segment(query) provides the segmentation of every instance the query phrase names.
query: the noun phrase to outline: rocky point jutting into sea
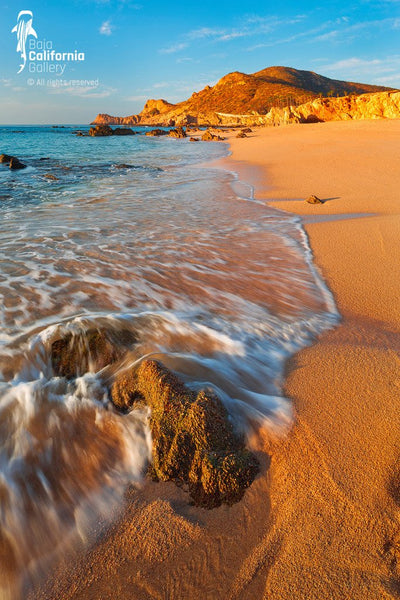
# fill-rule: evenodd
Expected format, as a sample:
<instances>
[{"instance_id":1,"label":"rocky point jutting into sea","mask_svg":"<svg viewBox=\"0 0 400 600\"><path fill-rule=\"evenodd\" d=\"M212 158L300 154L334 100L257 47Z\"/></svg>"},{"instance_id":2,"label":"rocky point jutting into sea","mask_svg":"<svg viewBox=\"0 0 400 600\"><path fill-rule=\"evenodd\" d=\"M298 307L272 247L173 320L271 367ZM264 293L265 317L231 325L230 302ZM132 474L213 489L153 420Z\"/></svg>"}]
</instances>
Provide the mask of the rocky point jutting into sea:
<instances>
[{"instance_id":1,"label":"rocky point jutting into sea","mask_svg":"<svg viewBox=\"0 0 400 600\"><path fill-rule=\"evenodd\" d=\"M250 75L236 72L225 75L214 87L206 86L201 92L196 92L187 100L176 104L172 104L162 99L147 101L141 113L125 117L117 117L104 114L98 114L92 124L173 126L180 125L200 126L243 125L278 125L292 123L306 123L322 121L381 118L400 118L400 93L385 87L330 79L309 71L302 71L285 67L271 67Z\"/></svg>"}]
</instances>

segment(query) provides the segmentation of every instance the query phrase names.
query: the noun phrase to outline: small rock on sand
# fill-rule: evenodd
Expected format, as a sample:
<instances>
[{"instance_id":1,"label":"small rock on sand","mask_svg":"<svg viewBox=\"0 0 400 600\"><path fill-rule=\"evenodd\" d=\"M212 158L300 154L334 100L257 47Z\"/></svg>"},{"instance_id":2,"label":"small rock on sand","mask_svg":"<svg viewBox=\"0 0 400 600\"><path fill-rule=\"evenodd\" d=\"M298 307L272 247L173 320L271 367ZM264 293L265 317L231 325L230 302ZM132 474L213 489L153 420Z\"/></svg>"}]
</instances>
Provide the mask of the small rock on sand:
<instances>
[{"instance_id":1,"label":"small rock on sand","mask_svg":"<svg viewBox=\"0 0 400 600\"><path fill-rule=\"evenodd\" d=\"M311 204L323 204L323 201L315 195L312 195L308 197L306 201Z\"/></svg>"}]
</instances>

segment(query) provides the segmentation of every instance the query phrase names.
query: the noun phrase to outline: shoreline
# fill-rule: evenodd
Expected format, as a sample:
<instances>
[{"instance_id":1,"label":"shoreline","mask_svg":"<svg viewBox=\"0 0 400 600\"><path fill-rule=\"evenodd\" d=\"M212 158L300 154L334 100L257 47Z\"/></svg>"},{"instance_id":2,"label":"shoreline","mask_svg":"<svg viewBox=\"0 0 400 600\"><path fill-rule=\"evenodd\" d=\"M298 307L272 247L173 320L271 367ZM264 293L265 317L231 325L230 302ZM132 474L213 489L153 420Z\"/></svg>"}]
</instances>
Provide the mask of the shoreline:
<instances>
[{"instance_id":1,"label":"shoreline","mask_svg":"<svg viewBox=\"0 0 400 600\"><path fill-rule=\"evenodd\" d=\"M63 558L43 585L25 597L32 600L106 598L164 599L189 600L197 598L236 600L270 598L277 600L395 598L398 588L397 543L400 519L392 484L393 467L400 455L400 417L396 402L400 385L398 366L400 319L395 301L400 279L396 269L400 248L400 217L397 213L396 156L380 137L393 127L400 134L400 122L366 122L361 142L354 134L354 122L303 125L257 130L246 139L227 138L233 154L221 162L239 174L239 180L255 184L256 200L309 218L316 214L319 221L303 224L318 269L333 295L343 320L287 361L284 393L292 402L296 419L288 435L273 441L266 432L257 440L262 471L239 503L208 511L188 505L187 494L172 483L157 484L147 480L139 492L127 489L125 510L109 529L97 529L98 538L88 550ZM360 165L359 181L353 182L339 167L348 160L349 146L342 141L348 130L354 157L359 144L365 150L366 137L373 157L379 141L380 160L391 165L390 174L376 181L374 197L363 203L366 187L354 198L354 191L372 167ZM394 250L386 263L373 265L385 236L389 236ZM295 199L301 195L305 197L313 193L323 198L337 198L317 207ZM376 213L376 187L383 186L381 214L360 219L360 212ZM305 167L297 157L300 144L303 162L309 160L307 179L311 189L301 188ZM357 284L350 259L360 245L367 254L357 253L356 267L361 276ZM381 270L380 295L370 286L369 275L374 272L374 285ZM288 168L296 160L299 168L289 183ZM313 156L315 145L326 150L320 157ZM326 153L334 160L327 171ZM324 176L330 181L323 187ZM331 215L344 218L329 220ZM321 163L326 173L320 175Z\"/></svg>"},{"instance_id":2,"label":"shoreline","mask_svg":"<svg viewBox=\"0 0 400 600\"><path fill-rule=\"evenodd\" d=\"M230 139L232 154L228 159L245 181L255 175L256 198L266 201L269 205L301 216L316 265L334 296L342 321L287 361L284 392L293 402L295 425L273 454L271 462L271 504L273 527L266 537L264 550L267 554L274 534L281 537L281 549L274 555L274 566L268 574L265 592L275 598L396 598L399 582L397 541L399 534L398 496L393 480L397 474L400 449L400 423L396 402L400 382L398 378L399 289L400 277L395 265L400 255L400 205L397 199L395 138L400 132L400 121L349 122L297 126L254 132L253 139ZM312 194L329 199L322 205L309 205L303 200ZM253 166L246 172L248 162Z\"/></svg>"}]
</instances>

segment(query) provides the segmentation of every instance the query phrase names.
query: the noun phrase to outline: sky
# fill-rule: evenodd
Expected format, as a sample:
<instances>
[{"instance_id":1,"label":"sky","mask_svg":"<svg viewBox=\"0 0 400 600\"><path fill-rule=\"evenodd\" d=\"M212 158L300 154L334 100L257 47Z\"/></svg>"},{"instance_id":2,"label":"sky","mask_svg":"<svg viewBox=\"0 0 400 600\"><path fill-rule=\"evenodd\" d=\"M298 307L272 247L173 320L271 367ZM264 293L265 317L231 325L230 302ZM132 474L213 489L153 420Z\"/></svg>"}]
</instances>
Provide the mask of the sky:
<instances>
[{"instance_id":1,"label":"sky","mask_svg":"<svg viewBox=\"0 0 400 600\"><path fill-rule=\"evenodd\" d=\"M354 2L331 0L327 3L289 0L284 3L249 0L245 2L206 0L180 2L155 0L74 0L70 1L0 0L0 124L90 123L98 113L125 116L140 112L147 98L163 98L171 102L181 101L208 85L213 85L224 75L233 71L252 73L270 66L279 65L314 71L331 78L400 87L400 0L361 0ZM26 26L26 63L17 49L17 31L12 32L21 11L26 12L18 21L25 23L31 19L30 27ZM49 60L39 55L43 47L58 53L80 53L84 60ZM55 72L39 71L47 68L59 69Z\"/></svg>"}]
</instances>

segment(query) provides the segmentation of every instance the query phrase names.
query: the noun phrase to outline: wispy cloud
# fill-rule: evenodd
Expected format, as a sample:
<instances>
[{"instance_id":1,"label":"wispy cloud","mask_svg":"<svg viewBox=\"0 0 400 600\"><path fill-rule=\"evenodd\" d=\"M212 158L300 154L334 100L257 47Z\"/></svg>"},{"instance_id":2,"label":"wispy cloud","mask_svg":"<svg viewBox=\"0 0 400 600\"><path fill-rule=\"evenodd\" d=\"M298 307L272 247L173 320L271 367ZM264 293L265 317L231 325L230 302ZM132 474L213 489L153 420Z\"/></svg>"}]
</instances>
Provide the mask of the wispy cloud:
<instances>
[{"instance_id":1,"label":"wispy cloud","mask_svg":"<svg viewBox=\"0 0 400 600\"><path fill-rule=\"evenodd\" d=\"M253 51L261 48L270 47L275 47L273 46L289 43L296 41L300 39L307 39L314 40L316 35L327 29L328 27L332 25L332 21L328 21L316 27L286 36L281 37L269 40L269 41L260 43L246 48L247 51Z\"/></svg>"},{"instance_id":2,"label":"wispy cloud","mask_svg":"<svg viewBox=\"0 0 400 600\"><path fill-rule=\"evenodd\" d=\"M200 62L198 61L194 61L194 59L190 57L181 57L176 59L176 62L180 64L183 63L196 62Z\"/></svg>"},{"instance_id":3,"label":"wispy cloud","mask_svg":"<svg viewBox=\"0 0 400 600\"><path fill-rule=\"evenodd\" d=\"M144 102L148 99L148 95L133 95L126 98L127 101L138 102Z\"/></svg>"},{"instance_id":4,"label":"wispy cloud","mask_svg":"<svg viewBox=\"0 0 400 600\"><path fill-rule=\"evenodd\" d=\"M108 97L112 95L117 91L115 88L105 87L77 86L65 86L59 87L50 88L49 91L52 94L61 95L65 94L66 95L88 99L100 99Z\"/></svg>"},{"instance_id":5,"label":"wispy cloud","mask_svg":"<svg viewBox=\"0 0 400 600\"><path fill-rule=\"evenodd\" d=\"M374 34L378 29L381 30L384 28L389 29L397 29L400 25L400 19L389 17L389 18L370 20L348 25L348 21L344 22L344 27L338 27L316 37L315 41L320 42L333 41L349 43L348 41L357 37L365 34L366 30L371 30Z\"/></svg>"},{"instance_id":6,"label":"wispy cloud","mask_svg":"<svg viewBox=\"0 0 400 600\"><path fill-rule=\"evenodd\" d=\"M382 68L383 61L378 59L367 60L355 57L344 59L324 66L324 71L356 71L365 70L377 67Z\"/></svg>"},{"instance_id":7,"label":"wispy cloud","mask_svg":"<svg viewBox=\"0 0 400 600\"><path fill-rule=\"evenodd\" d=\"M230 42L230 41L241 38L247 38L259 35L268 34L279 27L294 25L304 20L305 15L299 15L289 18L282 18L275 16L270 16L266 17L257 15L251 15L241 19L240 26L228 28L214 27L202 27L194 29L181 36L180 40L168 47L160 50L161 54L170 54L185 49L193 43L202 40L218 43Z\"/></svg>"},{"instance_id":8,"label":"wispy cloud","mask_svg":"<svg viewBox=\"0 0 400 600\"><path fill-rule=\"evenodd\" d=\"M391 55L381 59L373 58L369 59L358 57L350 57L332 63L324 64L320 64L319 69L322 73L333 74L337 77L344 78L352 78L357 80L366 79L377 84L392 86L400 86L400 55Z\"/></svg>"},{"instance_id":9,"label":"wispy cloud","mask_svg":"<svg viewBox=\"0 0 400 600\"><path fill-rule=\"evenodd\" d=\"M178 52L187 48L188 44L186 43L177 43L162 49L160 51L161 54L172 54Z\"/></svg>"},{"instance_id":10,"label":"wispy cloud","mask_svg":"<svg viewBox=\"0 0 400 600\"><path fill-rule=\"evenodd\" d=\"M103 22L99 29L100 34L110 36L112 33L113 27L110 20L107 20Z\"/></svg>"}]
</instances>

